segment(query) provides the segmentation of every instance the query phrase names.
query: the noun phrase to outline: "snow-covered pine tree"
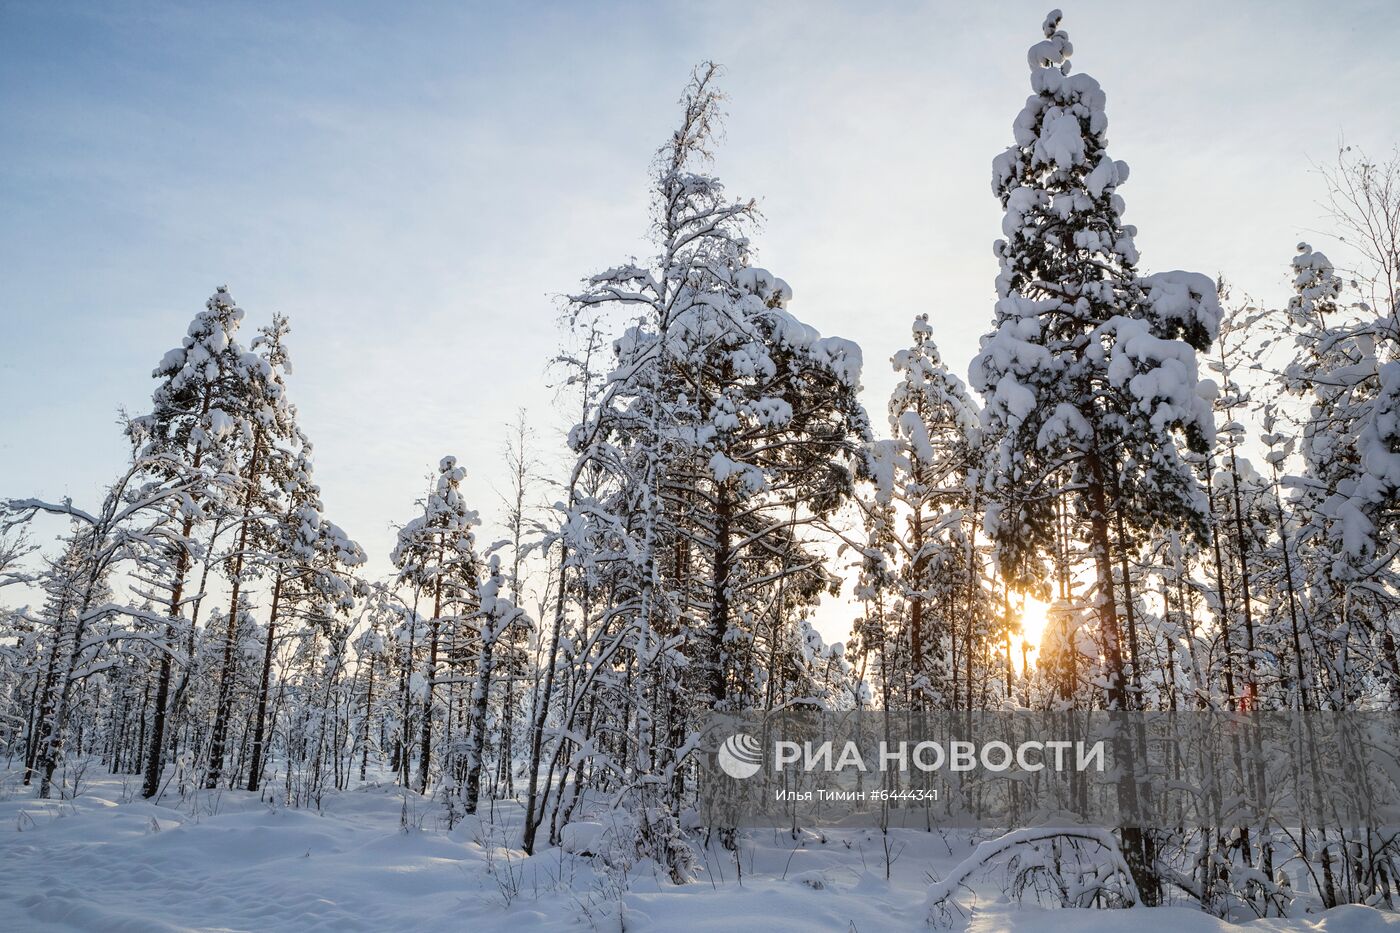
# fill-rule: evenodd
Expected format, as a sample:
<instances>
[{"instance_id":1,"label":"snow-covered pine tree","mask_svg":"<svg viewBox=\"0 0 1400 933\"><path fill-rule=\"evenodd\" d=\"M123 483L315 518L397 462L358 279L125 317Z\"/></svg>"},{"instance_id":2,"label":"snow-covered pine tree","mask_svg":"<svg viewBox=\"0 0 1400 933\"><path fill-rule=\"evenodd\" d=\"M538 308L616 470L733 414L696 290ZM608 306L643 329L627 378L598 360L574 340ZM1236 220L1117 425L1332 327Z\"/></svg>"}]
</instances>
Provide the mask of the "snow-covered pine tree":
<instances>
[{"instance_id":1,"label":"snow-covered pine tree","mask_svg":"<svg viewBox=\"0 0 1400 933\"><path fill-rule=\"evenodd\" d=\"M862 607L862 615L852 621L850 647L857 664L873 687L881 708L888 710L894 707L900 684L895 657L903 606L897 597L895 536L898 524L891 496L883 492L893 488L896 449L890 440L875 440L869 453L872 494L866 494L860 501L863 539L848 542L860 556L849 565L856 574L852 594Z\"/></svg>"},{"instance_id":2,"label":"snow-covered pine tree","mask_svg":"<svg viewBox=\"0 0 1400 933\"><path fill-rule=\"evenodd\" d=\"M204 522L221 489L214 484L227 467L234 415L243 406L244 383L238 376L244 351L236 336L244 316L225 286L220 286L193 320L181 345L166 353L151 375L160 381L152 395L152 411L130 420L127 429L137 456L147 458L164 473L183 471L204 480L192 487L190 497L171 506L179 511L180 534L156 558L164 565L151 568L151 577L165 576L167 583L152 579L151 585L163 588L169 598L165 601L170 621L160 659L142 794L149 799L159 791L164 762L174 645L177 635L192 635L193 619L186 619L186 579L196 555L189 544L198 526Z\"/></svg>"},{"instance_id":3,"label":"snow-covered pine tree","mask_svg":"<svg viewBox=\"0 0 1400 933\"><path fill-rule=\"evenodd\" d=\"M1400 492L1400 451L1395 418L1396 362L1379 359L1388 347L1386 318L1377 319L1366 302L1343 306L1344 282L1325 255L1300 242L1293 264L1295 293L1285 309L1286 327L1294 334L1295 356L1283 373L1285 386L1307 404L1301 439L1302 474L1284 480L1296 489L1295 503L1305 521L1297 542L1314 584L1312 612L1333 622L1329 628L1347 637L1358 627L1374 636L1353 646L1332 645L1332 703L1343 703L1357 683L1337 666L1352 649L1375 658L1374 667L1385 671L1391 702L1400 705L1400 662L1392 619L1400 609L1400 598L1395 596L1397 545L1384 531L1394 526Z\"/></svg>"},{"instance_id":4,"label":"snow-covered pine tree","mask_svg":"<svg viewBox=\"0 0 1400 933\"><path fill-rule=\"evenodd\" d=\"M365 685L357 733L354 738L359 754L358 776L361 783L367 781L371 753L379 760L387 743L385 699L390 696L387 686L392 672L392 654L388 649L388 627L392 614L386 611L382 599L388 588L381 584L365 583L366 595L362 605L362 624L352 644L356 657L357 671L364 671Z\"/></svg>"},{"instance_id":5,"label":"snow-covered pine tree","mask_svg":"<svg viewBox=\"0 0 1400 933\"><path fill-rule=\"evenodd\" d=\"M439 463L437 480L423 504L423 513L408 522L400 531L390 558L399 572L398 580L412 588L414 607L422 596L431 599L432 613L427 622L428 654L423 686L418 785L420 792L428 791L432 758L435 684L439 674L439 651L445 622L453 626L464 614L473 611L480 570L473 529L480 523L478 513L467 508L459 488L467 473L452 456L445 456Z\"/></svg>"},{"instance_id":6,"label":"snow-covered pine tree","mask_svg":"<svg viewBox=\"0 0 1400 933\"><path fill-rule=\"evenodd\" d=\"M1000 571L1006 583L1024 590L1046 578L1045 556L1056 552L1056 504L1063 498L1092 555L1106 703L1110 709L1130 709L1139 702L1130 684L1129 656L1138 653L1126 559L1149 530L1183 526L1204 537L1208 514L1207 498L1183 456L1186 448L1202 451L1214 433L1210 408L1198 394L1197 352L1210 346L1220 318L1213 281L1198 274L1175 272L1139 276L1134 227L1122 222L1124 203L1117 189L1127 178L1127 166L1107 154L1105 93L1092 76L1070 73L1071 44L1056 9L1043 22L1044 38L1028 52L1032 93L1013 125L1014 143L993 163L993 188L1006 212L995 251L1000 264L994 326L971 365L971 383L985 397L987 531L995 543ZM1136 879L1150 901L1158 888L1141 833L1125 831L1125 847ZM1136 794L1131 782L1124 782L1123 794ZM1118 613L1126 610L1127 639Z\"/></svg>"},{"instance_id":7,"label":"snow-covered pine tree","mask_svg":"<svg viewBox=\"0 0 1400 933\"><path fill-rule=\"evenodd\" d=\"M478 585L476 598L474 667L476 671L469 702L467 734L462 757L462 794L465 812L476 814L480 793L483 764L487 740L488 706L497 659L497 645L508 632L523 629L528 631L531 625L527 615L502 591L507 587L498 555L490 556L486 579ZM509 756L510 749L503 746L500 753Z\"/></svg>"},{"instance_id":8,"label":"snow-covered pine tree","mask_svg":"<svg viewBox=\"0 0 1400 933\"><path fill-rule=\"evenodd\" d=\"M987 530L996 543L1001 573L1016 587L1034 586L1046 576L1043 556L1055 552L1055 505L1067 497L1093 551L1109 706L1125 709L1129 702L1114 580L1115 555L1131 541L1120 541L1114 527L1121 518L1130 534L1181 524L1202 534L1208 517L1205 496L1182 455L1187 445L1201 450L1214 431L1209 407L1198 394L1197 351L1205 349L1215 335L1219 314L1213 283L1203 275L1175 272L1138 276L1135 228L1122 222L1123 202L1116 189L1127 178L1127 166L1107 155L1105 94L1093 77L1069 73L1070 44L1055 10L1044 23L1045 39L1030 49L1032 95L1014 124L1015 143L994 162L994 188L1007 212L996 251L1000 264L995 322L971 368L972 383L987 399L982 422L987 441Z\"/></svg>"},{"instance_id":9,"label":"snow-covered pine tree","mask_svg":"<svg viewBox=\"0 0 1400 933\"><path fill-rule=\"evenodd\" d=\"M288 397L285 380L291 369L284 341L290 327L285 317L275 316L271 324L261 329L252 349L239 356L232 370L238 407L227 413L232 420L231 452L225 468L233 477L233 484L227 496L227 508L233 540L224 560L230 587L227 626L204 784L208 790L218 787L224 775L225 755L237 672L239 629L245 611L243 585L255 541L265 532L257 528L278 512L271 464L297 441L296 412Z\"/></svg>"},{"instance_id":10,"label":"snow-covered pine tree","mask_svg":"<svg viewBox=\"0 0 1400 933\"><path fill-rule=\"evenodd\" d=\"M1261 478L1246 455L1247 430L1242 420L1254 403L1246 380L1259 349L1250 347L1251 336L1263 315L1248 300L1232 304L1222 316L1209 369L1219 378L1208 383L1218 425L1215 444L1196 462L1206 486L1209 504L1209 537L1215 583L1212 606L1215 617L1226 705L1231 709L1254 709L1259 705L1257 637L1256 583L1253 578L1259 537L1255 525L1261 491ZM1228 303L1230 288L1222 281L1217 284L1217 294Z\"/></svg>"},{"instance_id":11,"label":"snow-covered pine tree","mask_svg":"<svg viewBox=\"0 0 1400 933\"><path fill-rule=\"evenodd\" d=\"M609 567L609 621L621 643L605 642L606 664L627 663L631 706L615 734L630 736L630 748L620 755L644 796L659 788L668 798L688 740L687 722L695 713L675 704L682 667L694 678L688 688L706 697L705 708L734 709L753 703L758 624L774 613L791 621L803 591L828 585L821 557L804 546L794 531L833 511L850 495L861 443L870 433L858 401L859 349L847 341L822 337L784 310L792 292L782 280L750 264L748 233L756 216L753 201L731 201L717 178L704 172L721 112L715 65L698 68L682 99L682 125L657 155L653 193L657 255L649 264L628 263L594 276L572 301L577 315L609 309L632 315L615 345L616 365L571 441L580 458L574 475L591 471L603 478L599 497L578 502L574 510L590 549L579 560ZM675 813L675 800L640 803L643 813ZM674 868L674 853L652 852ZM670 838L663 828L642 834Z\"/></svg>"},{"instance_id":12,"label":"snow-covered pine tree","mask_svg":"<svg viewBox=\"0 0 1400 933\"><path fill-rule=\"evenodd\" d=\"M893 444L879 459L889 462L877 483L875 509L893 504L895 509L872 517L881 525L901 524L902 534L890 527L887 539L896 569L890 577L905 620L897 654L905 656L905 694L899 701L915 708L956 706L958 659L969 657L971 621L986 614L977 597L984 595L973 526L981 437L978 409L961 380L947 369L933 341L927 313L914 319L912 345L894 354L891 363L900 377L887 405Z\"/></svg>"},{"instance_id":13,"label":"snow-covered pine tree","mask_svg":"<svg viewBox=\"0 0 1400 933\"><path fill-rule=\"evenodd\" d=\"M1347 282L1350 318L1333 337L1350 359L1329 381L1344 383L1346 400L1339 429L1354 432L1359 462L1324 505L1327 548L1333 555L1329 576L1344 583L1346 594L1339 621L1365 631L1372 665L1389 685L1389 704L1400 708L1400 634L1397 630L1400 552L1400 250L1400 151L1385 160L1373 159L1357 147L1347 145L1340 148L1336 165L1322 170L1329 189L1331 214L1355 263ZM1363 594L1367 581L1379 584Z\"/></svg>"},{"instance_id":14,"label":"snow-covered pine tree","mask_svg":"<svg viewBox=\"0 0 1400 933\"><path fill-rule=\"evenodd\" d=\"M265 740L268 700L279 620L308 603L321 612L347 611L354 606L354 585L348 574L367 560L363 551L340 527L325 518L319 487L314 483L310 442L299 435L296 451L280 451L270 462L271 481L281 507L275 518L258 525L250 560L272 581L253 731L247 789L258 791L265 762Z\"/></svg>"},{"instance_id":15,"label":"snow-covered pine tree","mask_svg":"<svg viewBox=\"0 0 1400 933\"><path fill-rule=\"evenodd\" d=\"M1274 576L1282 578L1276 589L1286 610L1287 628L1275 653L1280 660L1280 708L1310 711L1317 710L1313 673L1315 662L1310 607L1304 596L1306 585L1296 548L1299 535L1295 526L1301 510L1285 504L1282 492L1282 471L1293 451L1295 440L1281 431L1276 406L1270 403L1264 406L1262 440L1269 450L1264 457L1270 468L1277 548L1271 562Z\"/></svg>"}]
</instances>

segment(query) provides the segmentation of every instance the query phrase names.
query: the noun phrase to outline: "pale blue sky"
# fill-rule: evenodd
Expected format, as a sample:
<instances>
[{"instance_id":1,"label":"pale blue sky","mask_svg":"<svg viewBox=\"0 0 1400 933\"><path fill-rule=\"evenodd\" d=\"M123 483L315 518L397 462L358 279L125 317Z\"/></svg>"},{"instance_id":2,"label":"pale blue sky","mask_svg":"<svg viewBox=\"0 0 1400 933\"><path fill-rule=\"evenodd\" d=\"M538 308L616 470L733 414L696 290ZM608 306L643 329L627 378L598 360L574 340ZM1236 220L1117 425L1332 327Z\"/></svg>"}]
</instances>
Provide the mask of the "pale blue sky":
<instances>
[{"instance_id":1,"label":"pale blue sky","mask_svg":"<svg viewBox=\"0 0 1400 933\"><path fill-rule=\"evenodd\" d=\"M215 5L0 3L0 493L93 499L119 468L126 448L114 422L119 405L141 410L149 398L151 369L216 285L226 282L255 325L279 310L293 319L294 391L330 511L385 568L392 523L409 517L426 471L448 452L470 469L469 493L492 519L505 422L525 404L551 446L558 426L544 366L558 344L555 297L590 272L645 249L647 163L675 120L674 103L693 63L707 57L725 64L730 118L716 168L735 194L759 196L768 221L756 239L762 263L792 282L795 312L823 331L856 339L865 348L867 403L882 421L890 354L906 339L911 316L929 311L945 356L962 373L990 316L1000 211L989 189L990 166L1028 92L1024 51L1035 40L1048 3L294 4ZM1111 151L1133 167L1124 194L1147 268L1222 272L1265 301L1281 298L1294 245L1303 235L1326 247L1313 162L1329 160L1340 134L1377 151L1400 141L1397 3L1066 3L1076 69L1094 74L1108 91Z\"/></svg>"}]
</instances>

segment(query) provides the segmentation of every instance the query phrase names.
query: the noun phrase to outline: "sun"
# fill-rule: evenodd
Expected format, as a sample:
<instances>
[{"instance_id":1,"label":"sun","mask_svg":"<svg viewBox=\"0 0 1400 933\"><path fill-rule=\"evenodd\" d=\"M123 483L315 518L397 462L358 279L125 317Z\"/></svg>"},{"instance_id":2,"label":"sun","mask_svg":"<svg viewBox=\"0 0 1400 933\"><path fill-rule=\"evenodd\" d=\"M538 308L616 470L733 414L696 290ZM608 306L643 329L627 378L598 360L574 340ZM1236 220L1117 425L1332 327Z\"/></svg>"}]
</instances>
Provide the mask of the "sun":
<instances>
[{"instance_id":1,"label":"sun","mask_svg":"<svg viewBox=\"0 0 1400 933\"><path fill-rule=\"evenodd\" d=\"M1021 629L1020 640L1028 658L1034 663L1047 625L1050 604L1030 595L1023 595L1018 604L1018 616Z\"/></svg>"}]
</instances>

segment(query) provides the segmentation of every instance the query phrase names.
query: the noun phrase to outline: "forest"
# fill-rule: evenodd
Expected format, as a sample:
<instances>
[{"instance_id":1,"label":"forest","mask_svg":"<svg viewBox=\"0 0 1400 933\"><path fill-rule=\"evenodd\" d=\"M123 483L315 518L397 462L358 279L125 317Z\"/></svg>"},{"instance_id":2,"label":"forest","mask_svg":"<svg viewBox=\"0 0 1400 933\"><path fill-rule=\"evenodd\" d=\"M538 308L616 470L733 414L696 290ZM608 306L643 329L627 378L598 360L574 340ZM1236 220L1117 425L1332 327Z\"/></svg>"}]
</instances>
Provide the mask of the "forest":
<instances>
[{"instance_id":1,"label":"forest","mask_svg":"<svg viewBox=\"0 0 1400 933\"><path fill-rule=\"evenodd\" d=\"M242 308L223 284L152 357L151 397L122 416L129 452L99 501L46 500L9 488L0 502L0 743L10 794L37 801L77 800L100 774L121 778L127 801L195 811L226 795L309 812L368 787L390 795L403 832L483 825L523 860L558 848L606 865L620 886L644 864L670 885L711 884L718 860L743 879L745 831L700 822L701 736L708 715L780 710L1400 712L1400 155L1378 159L1343 143L1324 167L1334 258L1304 242L1277 258L1294 291L1284 307L1263 307L1221 276L1170 269L1171 256L1139 257L1123 197L1129 166L1108 154L1105 90L1069 65L1073 48L1056 10L1029 51L1029 94L991 168L991 192L1003 209L994 300L984 308L928 306L911 316L906 344L865 348L805 324L793 286L755 261L759 204L721 184L722 68L696 66L649 172L651 215L634 218L654 252L583 276L562 304L559 356L549 363L573 429L554 439L520 418L505 437L503 539L485 537L480 503L465 499L459 450L422 451L438 465L422 489L405 488L390 576L378 579L316 482L313 434L296 408L292 322ZM1325 823L986 832L955 873L925 878L929 920L947 919L967 878L1000 865L1003 892L1058 907L1184 906L1218 918L1285 917L1347 905L1400 907L1400 831ZM986 320L977 356L949 362L938 352L940 318L956 314ZM849 637L829 642L811 621L818 606L842 598L851 608ZM862 399L862 369L890 360L898 383L878 410Z\"/></svg>"}]
</instances>

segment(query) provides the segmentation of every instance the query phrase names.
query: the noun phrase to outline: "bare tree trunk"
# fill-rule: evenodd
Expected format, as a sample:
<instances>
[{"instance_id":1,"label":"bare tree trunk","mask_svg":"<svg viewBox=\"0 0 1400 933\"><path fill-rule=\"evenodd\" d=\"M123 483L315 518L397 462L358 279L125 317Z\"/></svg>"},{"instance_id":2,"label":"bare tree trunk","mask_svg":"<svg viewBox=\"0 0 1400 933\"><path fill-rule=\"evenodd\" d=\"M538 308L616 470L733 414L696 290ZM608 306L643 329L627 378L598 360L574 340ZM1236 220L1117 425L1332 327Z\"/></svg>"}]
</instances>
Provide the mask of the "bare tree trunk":
<instances>
[{"instance_id":1,"label":"bare tree trunk","mask_svg":"<svg viewBox=\"0 0 1400 933\"><path fill-rule=\"evenodd\" d=\"M273 658L280 599L284 583L282 575L279 571L274 585L269 619L267 628L263 667L261 674L248 782L247 787L249 791L257 791L260 785L263 766L265 727L271 666Z\"/></svg>"},{"instance_id":2,"label":"bare tree trunk","mask_svg":"<svg viewBox=\"0 0 1400 933\"><path fill-rule=\"evenodd\" d=\"M429 785L429 771L431 760L431 746L434 692L437 665L442 589L442 571L443 547L439 546L438 575L435 585L434 610L430 630L429 652L423 709L423 720L421 728L421 743L419 765L419 793L426 793Z\"/></svg>"},{"instance_id":3,"label":"bare tree trunk","mask_svg":"<svg viewBox=\"0 0 1400 933\"><path fill-rule=\"evenodd\" d=\"M522 847L527 854L533 854L536 833L544 815L546 788L543 796L539 790L539 769L541 764L543 735L554 687L561 631L564 626L566 597L567 547L561 540L560 547L559 578L555 595L554 622L543 680L532 716L530 731L530 752L527 779L526 807L523 830ZM569 502L572 508L572 493Z\"/></svg>"},{"instance_id":4,"label":"bare tree trunk","mask_svg":"<svg viewBox=\"0 0 1400 933\"><path fill-rule=\"evenodd\" d=\"M910 606L910 631L911 669L914 682L913 694L910 698L914 710L921 710L925 708L929 692L926 682L924 635L924 598L923 593L928 555L924 553L924 520L922 503L918 503L909 520L911 535L910 545L913 553L911 586L908 595ZM916 483L922 483L917 464L913 476Z\"/></svg>"},{"instance_id":5,"label":"bare tree trunk","mask_svg":"<svg viewBox=\"0 0 1400 933\"><path fill-rule=\"evenodd\" d=\"M1109 529L1109 510L1103 466L1097 455L1087 457L1088 479L1089 520L1097 578L1100 626L1107 671L1106 700L1110 711L1126 711L1134 708L1133 696L1128 689L1114 585L1112 550ZM1124 827L1121 833L1125 858L1147 906L1155 905L1160 897L1160 880L1150 858L1148 841L1139 827ZM1136 812L1137 780L1130 776L1117 782L1117 792L1120 808L1127 813ZM1128 761L1127 736L1119 735L1113 740L1123 751L1114 755L1122 761Z\"/></svg>"},{"instance_id":6,"label":"bare tree trunk","mask_svg":"<svg viewBox=\"0 0 1400 933\"><path fill-rule=\"evenodd\" d=\"M1285 575L1291 630L1291 639L1294 656L1295 677L1297 682L1301 709L1308 712L1313 708L1309 680L1305 670L1298 613L1297 600L1285 515L1278 488L1277 467L1275 467L1275 478L1274 493L1279 524L1279 531Z\"/></svg>"},{"instance_id":7,"label":"bare tree trunk","mask_svg":"<svg viewBox=\"0 0 1400 933\"><path fill-rule=\"evenodd\" d=\"M249 463L241 511L241 520L231 575L230 605L218 691L218 698L210 748L210 758L204 784L206 789L217 789L222 776L235 673L236 647L240 608L241 586L245 562L253 499L260 477L261 435L255 444Z\"/></svg>"},{"instance_id":8,"label":"bare tree trunk","mask_svg":"<svg viewBox=\"0 0 1400 933\"><path fill-rule=\"evenodd\" d=\"M976 537L978 529L977 497L974 492L972 499L971 510L973 516L971 533L968 539L968 563L967 602L964 645L963 649L965 670L965 710L970 714L973 708L973 667L977 581L977 564Z\"/></svg>"},{"instance_id":9,"label":"bare tree trunk","mask_svg":"<svg viewBox=\"0 0 1400 933\"><path fill-rule=\"evenodd\" d=\"M371 732L371 725L374 697L375 658L372 653L369 657L368 679L363 724L363 741L362 754L359 772L359 778L362 784L366 780Z\"/></svg>"},{"instance_id":10,"label":"bare tree trunk","mask_svg":"<svg viewBox=\"0 0 1400 933\"><path fill-rule=\"evenodd\" d=\"M1212 461L1208 458L1206 468L1206 480L1211 512L1210 532L1214 563L1217 597L1219 607L1218 620L1223 647L1223 669L1228 707L1232 710L1237 709L1237 699L1233 665L1233 651L1230 621L1231 608L1225 574L1225 565L1220 538L1219 520L1215 508Z\"/></svg>"},{"instance_id":11,"label":"bare tree trunk","mask_svg":"<svg viewBox=\"0 0 1400 933\"><path fill-rule=\"evenodd\" d=\"M730 526L732 505L724 484L720 484L716 491L715 540L713 554L711 605L709 632L709 686L713 708L722 708L727 695L726 645L729 623L729 590L731 566L731 530Z\"/></svg>"},{"instance_id":12,"label":"bare tree trunk","mask_svg":"<svg viewBox=\"0 0 1400 933\"><path fill-rule=\"evenodd\" d=\"M1256 647L1252 611L1250 579L1248 565L1248 548L1245 530L1237 460L1233 444L1230 449L1234 519L1239 555L1240 577L1243 616L1246 638L1246 710L1255 710L1258 705L1258 694L1255 651Z\"/></svg>"},{"instance_id":13,"label":"bare tree trunk","mask_svg":"<svg viewBox=\"0 0 1400 933\"><path fill-rule=\"evenodd\" d=\"M480 792L482 767L484 756L487 710L494 665L496 639L501 633L496 630L496 623L500 620L484 615L481 629L481 647L479 655L477 677L472 693L464 795L465 813L476 814Z\"/></svg>"},{"instance_id":14,"label":"bare tree trunk","mask_svg":"<svg viewBox=\"0 0 1400 933\"><path fill-rule=\"evenodd\" d=\"M38 689L35 701L36 707L34 723L30 731L28 746L26 750L26 765L24 783L29 785L36 770L41 752L41 745L46 741L49 721L53 706L53 691L57 670L63 621L67 611L66 597L60 604L60 609L55 624L54 636L48 655L42 689Z\"/></svg>"},{"instance_id":15,"label":"bare tree trunk","mask_svg":"<svg viewBox=\"0 0 1400 933\"><path fill-rule=\"evenodd\" d=\"M143 786L143 797L150 798L158 793L163 766L165 732L173 663L171 642L175 634L173 623L166 623L167 646L162 653ZM187 543L194 526L194 515L188 514L183 521L168 612L171 619L180 618L186 576L189 570L190 558ZM200 419L208 415L211 405L211 394L206 388L201 402ZM203 463L204 448L197 448L191 462L192 471L198 471Z\"/></svg>"}]
</instances>

